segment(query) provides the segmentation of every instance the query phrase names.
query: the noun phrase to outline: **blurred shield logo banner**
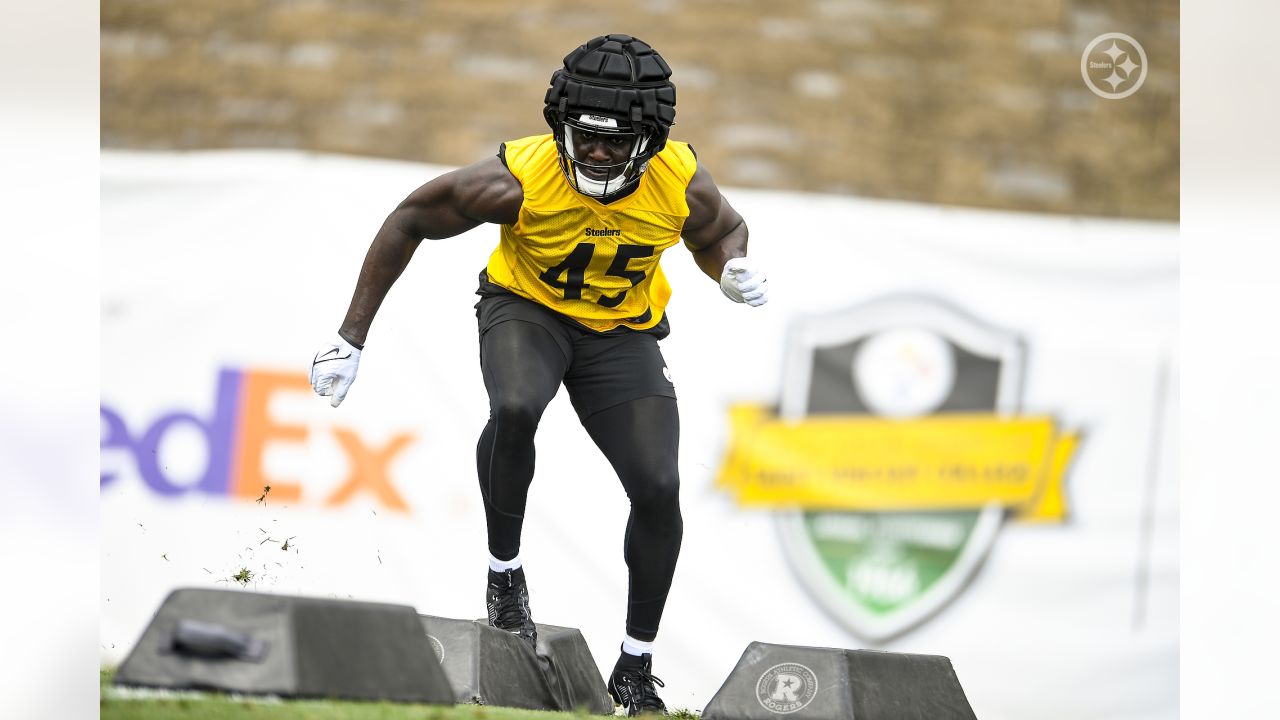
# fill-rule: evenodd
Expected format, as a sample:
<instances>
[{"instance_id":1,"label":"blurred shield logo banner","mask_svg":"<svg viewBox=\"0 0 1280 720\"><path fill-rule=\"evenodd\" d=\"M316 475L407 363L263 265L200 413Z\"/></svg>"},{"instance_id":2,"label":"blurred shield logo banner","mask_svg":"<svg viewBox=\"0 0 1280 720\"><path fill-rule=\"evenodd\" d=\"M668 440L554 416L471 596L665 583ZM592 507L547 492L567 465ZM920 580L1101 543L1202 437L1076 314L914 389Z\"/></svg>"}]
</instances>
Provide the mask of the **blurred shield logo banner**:
<instances>
[{"instance_id":1,"label":"blurred shield logo banner","mask_svg":"<svg viewBox=\"0 0 1280 720\"><path fill-rule=\"evenodd\" d=\"M739 405L731 409L732 438L718 481L742 506L775 508L780 540L798 578L818 603L857 635L878 643L898 636L935 615L963 590L986 558L1006 518L1053 524L1066 517L1062 480L1078 439L1048 416L1021 414L1020 401L1025 345L1016 333L991 326L939 298L891 295L843 312L799 319L790 328L779 408Z\"/></svg>"}]
</instances>

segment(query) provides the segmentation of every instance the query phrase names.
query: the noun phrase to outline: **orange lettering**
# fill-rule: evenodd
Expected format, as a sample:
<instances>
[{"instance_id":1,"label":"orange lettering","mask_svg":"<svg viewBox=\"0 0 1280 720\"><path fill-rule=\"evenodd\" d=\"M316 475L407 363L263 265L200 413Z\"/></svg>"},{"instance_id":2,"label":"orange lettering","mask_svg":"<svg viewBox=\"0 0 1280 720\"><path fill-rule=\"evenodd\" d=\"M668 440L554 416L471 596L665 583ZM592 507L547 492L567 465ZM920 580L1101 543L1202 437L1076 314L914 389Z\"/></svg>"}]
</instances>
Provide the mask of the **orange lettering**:
<instances>
[{"instance_id":1,"label":"orange lettering","mask_svg":"<svg viewBox=\"0 0 1280 720\"><path fill-rule=\"evenodd\" d=\"M308 430L304 426L276 424L268 416L268 404L273 393L279 391L311 392L310 383L305 375L290 373L274 373L254 370L243 373L241 392L242 423L233 456L233 496L252 499L262 495L266 486L271 485L268 501L297 501L302 493L299 483L266 478L262 464L265 445L272 440L302 442L306 441Z\"/></svg>"},{"instance_id":2,"label":"orange lettering","mask_svg":"<svg viewBox=\"0 0 1280 720\"><path fill-rule=\"evenodd\" d=\"M384 506L407 513L409 507L391 484L387 470L392 458L412 442L413 436L409 433L398 434L380 451L367 447L354 431L334 427L334 434L350 458L351 470L346 482L326 501L325 505L334 506L348 502L358 490L363 489L373 493Z\"/></svg>"}]
</instances>

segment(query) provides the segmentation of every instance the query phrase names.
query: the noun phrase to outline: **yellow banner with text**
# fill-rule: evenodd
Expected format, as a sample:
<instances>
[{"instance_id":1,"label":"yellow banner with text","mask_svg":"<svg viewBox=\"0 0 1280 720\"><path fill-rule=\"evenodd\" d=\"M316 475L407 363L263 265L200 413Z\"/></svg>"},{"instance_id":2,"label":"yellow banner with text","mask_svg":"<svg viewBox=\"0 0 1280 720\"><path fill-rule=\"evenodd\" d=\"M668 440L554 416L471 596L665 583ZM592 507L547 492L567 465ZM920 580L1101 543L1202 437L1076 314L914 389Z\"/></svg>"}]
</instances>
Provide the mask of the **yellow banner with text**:
<instances>
[{"instance_id":1,"label":"yellow banner with text","mask_svg":"<svg viewBox=\"0 0 1280 720\"><path fill-rule=\"evenodd\" d=\"M1059 522L1067 513L1062 481L1078 441L1077 433L1061 431L1050 416L940 415L901 419L861 415L817 415L794 421L780 419L764 406L743 404L730 408L731 437L716 484L733 494L742 506L864 511L974 509L993 503L1006 506L1018 520L1030 522Z\"/></svg>"}]
</instances>

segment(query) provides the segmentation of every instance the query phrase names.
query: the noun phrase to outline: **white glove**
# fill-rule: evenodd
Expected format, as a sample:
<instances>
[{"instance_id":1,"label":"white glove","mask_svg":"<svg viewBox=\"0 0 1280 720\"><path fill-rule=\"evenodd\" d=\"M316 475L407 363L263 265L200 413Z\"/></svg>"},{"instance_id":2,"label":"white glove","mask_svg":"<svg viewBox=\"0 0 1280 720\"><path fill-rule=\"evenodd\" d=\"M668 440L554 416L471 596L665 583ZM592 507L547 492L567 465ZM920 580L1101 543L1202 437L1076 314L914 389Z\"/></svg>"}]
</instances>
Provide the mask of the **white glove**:
<instances>
[{"instance_id":1,"label":"white glove","mask_svg":"<svg viewBox=\"0 0 1280 720\"><path fill-rule=\"evenodd\" d=\"M768 301L768 281L765 273L756 263L745 257L729 259L723 269L720 285L723 294L734 302L743 303L756 307L763 305Z\"/></svg>"},{"instance_id":2,"label":"white glove","mask_svg":"<svg viewBox=\"0 0 1280 720\"><path fill-rule=\"evenodd\" d=\"M314 391L321 396L329 396L331 406L337 408L345 398L356 376L361 351L339 336L337 341L321 348L316 354L311 366L310 381Z\"/></svg>"}]
</instances>

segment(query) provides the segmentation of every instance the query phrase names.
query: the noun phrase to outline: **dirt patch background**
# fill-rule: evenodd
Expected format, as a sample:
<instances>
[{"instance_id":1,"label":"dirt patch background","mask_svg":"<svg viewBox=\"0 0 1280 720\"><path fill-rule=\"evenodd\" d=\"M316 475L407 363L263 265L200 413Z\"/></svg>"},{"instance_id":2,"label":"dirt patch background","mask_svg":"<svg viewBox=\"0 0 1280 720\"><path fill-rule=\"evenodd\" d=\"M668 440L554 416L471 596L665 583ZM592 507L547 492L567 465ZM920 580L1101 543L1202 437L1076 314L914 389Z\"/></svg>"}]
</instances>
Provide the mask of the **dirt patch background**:
<instances>
[{"instance_id":1,"label":"dirt patch background","mask_svg":"<svg viewBox=\"0 0 1280 720\"><path fill-rule=\"evenodd\" d=\"M782 3L759 0L655 0L607 5L553 0L480 0L430 3L386 0L113 0L101 6L102 146L143 149L295 148L461 165L483 158L504 140L546 131L540 112L547 80L566 52L592 36L612 32L632 33L656 47L673 67L678 96L676 138L689 141L722 185L840 193L946 204L1117 217L1176 219L1179 214L1179 8L1176 0L808 0ZM1150 65L1140 91L1122 100L1099 99L1082 82L1079 56L1094 36L1121 31L1142 42Z\"/></svg>"}]
</instances>

